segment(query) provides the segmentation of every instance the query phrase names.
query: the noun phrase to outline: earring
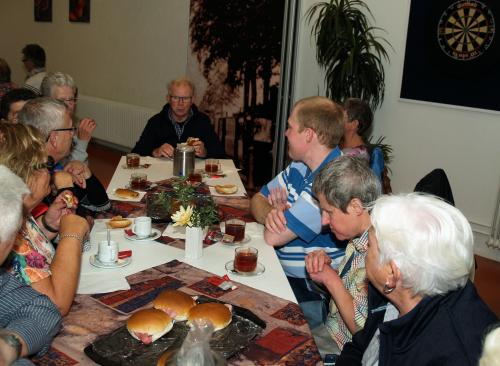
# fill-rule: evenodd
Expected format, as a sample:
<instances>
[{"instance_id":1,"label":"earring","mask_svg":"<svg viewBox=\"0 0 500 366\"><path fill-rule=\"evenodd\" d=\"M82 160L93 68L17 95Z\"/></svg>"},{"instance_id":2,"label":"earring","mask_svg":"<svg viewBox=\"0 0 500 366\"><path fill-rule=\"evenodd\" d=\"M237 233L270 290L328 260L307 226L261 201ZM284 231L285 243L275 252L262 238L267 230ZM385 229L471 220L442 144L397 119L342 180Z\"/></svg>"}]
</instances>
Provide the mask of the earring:
<instances>
[{"instance_id":1,"label":"earring","mask_svg":"<svg viewBox=\"0 0 500 366\"><path fill-rule=\"evenodd\" d=\"M396 287L389 287L389 285L387 281L384 285L384 286L383 290L384 294L389 294L393 292L395 288Z\"/></svg>"}]
</instances>

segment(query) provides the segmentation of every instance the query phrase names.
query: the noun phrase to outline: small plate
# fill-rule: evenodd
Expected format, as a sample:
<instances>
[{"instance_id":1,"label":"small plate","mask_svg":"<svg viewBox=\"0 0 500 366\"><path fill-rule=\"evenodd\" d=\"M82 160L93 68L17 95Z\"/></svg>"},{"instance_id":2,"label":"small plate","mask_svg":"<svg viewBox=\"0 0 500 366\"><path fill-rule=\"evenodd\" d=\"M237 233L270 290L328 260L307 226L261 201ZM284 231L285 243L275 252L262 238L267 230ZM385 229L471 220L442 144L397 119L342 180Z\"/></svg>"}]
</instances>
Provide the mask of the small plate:
<instances>
[{"instance_id":1,"label":"small plate","mask_svg":"<svg viewBox=\"0 0 500 366\"><path fill-rule=\"evenodd\" d=\"M263 264L257 261L257 265L255 270L251 272L239 272L234 269L234 260L229 260L225 265L225 269L231 274L250 277L251 276L256 276L260 275L265 272L265 268Z\"/></svg>"},{"instance_id":2,"label":"small plate","mask_svg":"<svg viewBox=\"0 0 500 366\"><path fill-rule=\"evenodd\" d=\"M126 165L122 165L122 168L125 169L135 170L136 169L146 169L150 167L152 165L147 163L146 163L144 164L140 164L139 166L135 167L129 167Z\"/></svg>"},{"instance_id":3,"label":"small plate","mask_svg":"<svg viewBox=\"0 0 500 366\"><path fill-rule=\"evenodd\" d=\"M245 234L245 236L243 240L238 242L226 242L221 240L220 243L224 244L222 245L232 246L236 246L246 244L250 242L251 241L251 237L249 235Z\"/></svg>"},{"instance_id":4,"label":"small plate","mask_svg":"<svg viewBox=\"0 0 500 366\"><path fill-rule=\"evenodd\" d=\"M124 235L126 239L134 241L138 241L153 240L158 239L161 235L161 234L160 230L153 228L151 233L149 236L145 237L138 237L136 234L130 235L126 233L128 232L124 231Z\"/></svg>"},{"instance_id":5,"label":"small plate","mask_svg":"<svg viewBox=\"0 0 500 366\"><path fill-rule=\"evenodd\" d=\"M129 257L122 259L118 259L117 262L111 263L105 263L98 260L97 254L90 256L90 264L96 267L109 269L118 268L124 267L130 264L132 259L133 258Z\"/></svg>"}]
</instances>

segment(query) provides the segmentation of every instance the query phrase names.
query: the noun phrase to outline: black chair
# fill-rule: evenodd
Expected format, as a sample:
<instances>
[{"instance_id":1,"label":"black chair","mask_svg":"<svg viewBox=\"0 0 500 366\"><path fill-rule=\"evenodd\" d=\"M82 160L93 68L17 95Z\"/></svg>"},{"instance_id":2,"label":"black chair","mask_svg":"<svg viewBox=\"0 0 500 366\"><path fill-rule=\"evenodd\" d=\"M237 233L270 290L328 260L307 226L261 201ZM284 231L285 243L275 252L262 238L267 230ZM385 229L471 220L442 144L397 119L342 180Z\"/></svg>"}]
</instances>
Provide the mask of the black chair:
<instances>
[{"instance_id":1,"label":"black chair","mask_svg":"<svg viewBox=\"0 0 500 366\"><path fill-rule=\"evenodd\" d=\"M446 175L443 169L434 169L420 180L415 187L414 191L432 194L439 197L443 199L449 203L454 206L454 200L450 184Z\"/></svg>"}]
</instances>

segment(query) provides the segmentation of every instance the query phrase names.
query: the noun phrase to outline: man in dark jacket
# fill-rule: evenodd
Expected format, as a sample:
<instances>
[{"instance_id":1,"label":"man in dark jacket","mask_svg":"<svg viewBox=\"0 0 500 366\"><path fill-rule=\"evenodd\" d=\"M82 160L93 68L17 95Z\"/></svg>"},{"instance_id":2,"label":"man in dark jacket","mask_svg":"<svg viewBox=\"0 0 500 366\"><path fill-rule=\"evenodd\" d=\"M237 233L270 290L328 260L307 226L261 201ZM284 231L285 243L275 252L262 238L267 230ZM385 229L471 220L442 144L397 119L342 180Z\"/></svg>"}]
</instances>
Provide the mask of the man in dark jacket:
<instances>
[{"instance_id":1,"label":"man in dark jacket","mask_svg":"<svg viewBox=\"0 0 500 366\"><path fill-rule=\"evenodd\" d=\"M154 116L149 120L132 152L145 156L162 157L173 157L175 147L178 143L187 142L195 148L195 156L202 158L221 158L225 156L223 147L211 124L208 116L198 110L193 103L194 85L187 79L172 80L168 85L168 94L166 98L168 102L163 108L161 112Z\"/></svg>"}]
</instances>

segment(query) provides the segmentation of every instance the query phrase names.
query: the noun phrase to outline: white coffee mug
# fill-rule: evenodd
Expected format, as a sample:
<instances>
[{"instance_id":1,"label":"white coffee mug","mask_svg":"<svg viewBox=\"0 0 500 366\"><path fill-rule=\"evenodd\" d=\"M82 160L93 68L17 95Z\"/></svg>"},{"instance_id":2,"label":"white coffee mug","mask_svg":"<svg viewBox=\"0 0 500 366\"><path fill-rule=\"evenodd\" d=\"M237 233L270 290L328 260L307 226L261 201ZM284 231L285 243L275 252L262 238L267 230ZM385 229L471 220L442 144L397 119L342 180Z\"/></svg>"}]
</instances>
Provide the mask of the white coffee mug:
<instances>
[{"instance_id":1,"label":"white coffee mug","mask_svg":"<svg viewBox=\"0 0 500 366\"><path fill-rule=\"evenodd\" d=\"M105 263L113 263L117 261L118 259L118 243L115 241L109 241L105 240L99 242L98 251L97 257L100 262Z\"/></svg>"},{"instance_id":2,"label":"white coffee mug","mask_svg":"<svg viewBox=\"0 0 500 366\"><path fill-rule=\"evenodd\" d=\"M134 220L134 224L132 228L132 232L138 237L140 238L144 238L150 236L152 228L151 223L151 218L149 217L139 217Z\"/></svg>"}]
</instances>

